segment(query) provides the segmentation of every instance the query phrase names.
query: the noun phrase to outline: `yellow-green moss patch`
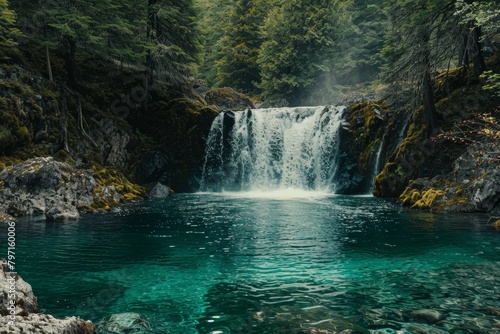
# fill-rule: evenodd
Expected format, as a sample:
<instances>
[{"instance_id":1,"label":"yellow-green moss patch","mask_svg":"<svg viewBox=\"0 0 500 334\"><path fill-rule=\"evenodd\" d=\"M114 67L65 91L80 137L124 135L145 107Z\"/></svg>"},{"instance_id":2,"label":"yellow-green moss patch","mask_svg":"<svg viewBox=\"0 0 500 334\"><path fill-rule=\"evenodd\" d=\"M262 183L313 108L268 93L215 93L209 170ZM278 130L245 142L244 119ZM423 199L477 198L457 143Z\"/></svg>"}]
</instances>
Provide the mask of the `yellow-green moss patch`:
<instances>
[{"instance_id":1,"label":"yellow-green moss patch","mask_svg":"<svg viewBox=\"0 0 500 334\"><path fill-rule=\"evenodd\" d=\"M130 201L136 199L142 199L146 196L145 188L139 185L133 183L128 180L123 173L115 169L110 169L99 166L93 166L93 175L96 181L97 185L93 191L94 197L94 204L90 207L93 209L109 210L110 208L119 204L118 198L124 201ZM116 192L119 196L115 196Z\"/></svg>"}]
</instances>

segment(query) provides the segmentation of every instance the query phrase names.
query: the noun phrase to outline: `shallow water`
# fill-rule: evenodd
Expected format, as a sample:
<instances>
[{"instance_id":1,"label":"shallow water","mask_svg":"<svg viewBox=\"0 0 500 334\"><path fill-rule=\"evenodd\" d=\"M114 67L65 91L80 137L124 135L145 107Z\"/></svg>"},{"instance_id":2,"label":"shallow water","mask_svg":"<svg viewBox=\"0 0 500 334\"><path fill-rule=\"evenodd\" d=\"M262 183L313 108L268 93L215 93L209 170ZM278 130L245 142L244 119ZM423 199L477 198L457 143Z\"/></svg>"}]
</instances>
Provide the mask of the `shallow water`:
<instances>
[{"instance_id":1,"label":"shallow water","mask_svg":"<svg viewBox=\"0 0 500 334\"><path fill-rule=\"evenodd\" d=\"M17 270L32 287L42 309L56 316L77 315L95 322L114 313L135 312L148 316L152 333L312 333L313 329L334 330L366 328L371 331L413 333L421 332L498 333L495 324L500 321L500 234L486 224L488 217L483 215L442 215L406 211L391 202L368 196L334 196L321 193L288 192L292 196L276 193L237 193L177 195L167 199L131 204L109 213L87 215L76 222L52 223L34 219L21 220L17 225ZM426 324L412 317L411 312L420 309L431 309L443 313L444 320ZM1 228L0 239L6 240L6 228Z\"/></svg>"}]
</instances>

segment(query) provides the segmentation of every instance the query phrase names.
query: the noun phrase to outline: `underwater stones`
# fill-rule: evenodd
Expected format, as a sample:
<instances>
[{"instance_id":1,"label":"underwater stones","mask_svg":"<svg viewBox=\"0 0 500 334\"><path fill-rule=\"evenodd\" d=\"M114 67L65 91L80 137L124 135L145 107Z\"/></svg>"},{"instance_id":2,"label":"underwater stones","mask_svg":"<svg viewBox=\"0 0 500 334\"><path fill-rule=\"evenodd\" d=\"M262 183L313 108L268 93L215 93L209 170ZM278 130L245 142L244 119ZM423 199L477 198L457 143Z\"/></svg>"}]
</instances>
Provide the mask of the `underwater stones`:
<instances>
[{"instance_id":1,"label":"underwater stones","mask_svg":"<svg viewBox=\"0 0 500 334\"><path fill-rule=\"evenodd\" d=\"M132 334L145 333L153 333L149 329L149 322L147 318L143 315L136 313L129 312L131 313L126 313L114 314L98 323L98 332L101 334L115 334L128 333Z\"/></svg>"},{"instance_id":2,"label":"underwater stones","mask_svg":"<svg viewBox=\"0 0 500 334\"><path fill-rule=\"evenodd\" d=\"M428 325L418 324L409 324L409 325L405 327L405 330L410 333L417 334L445 334L449 332L445 331L433 327Z\"/></svg>"},{"instance_id":3,"label":"underwater stones","mask_svg":"<svg viewBox=\"0 0 500 334\"><path fill-rule=\"evenodd\" d=\"M433 324L438 322L444 319L444 315L440 312L436 310L430 309L419 309L421 310L416 310L411 312L410 314L410 318L411 318L418 321L424 321L424 322Z\"/></svg>"}]
</instances>

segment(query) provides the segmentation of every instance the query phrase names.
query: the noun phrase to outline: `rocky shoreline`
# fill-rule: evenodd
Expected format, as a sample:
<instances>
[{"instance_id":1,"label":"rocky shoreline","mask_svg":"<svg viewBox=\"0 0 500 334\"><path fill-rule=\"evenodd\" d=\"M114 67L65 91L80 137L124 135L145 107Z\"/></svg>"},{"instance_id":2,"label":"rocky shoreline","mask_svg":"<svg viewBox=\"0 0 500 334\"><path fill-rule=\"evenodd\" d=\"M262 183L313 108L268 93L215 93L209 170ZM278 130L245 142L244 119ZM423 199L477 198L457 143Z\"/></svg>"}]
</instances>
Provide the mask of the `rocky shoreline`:
<instances>
[{"instance_id":1,"label":"rocky shoreline","mask_svg":"<svg viewBox=\"0 0 500 334\"><path fill-rule=\"evenodd\" d=\"M101 210L108 210L112 207L131 200L144 198L148 196L157 198L170 196L170 188L160 183L154 184L148 195L145 188L128 181L123 175L116 171L96 168L78 168L67 163L57 161L52 157L41 157L27 160L24 162L7 167L0 172L0 212L13 216L44 215L48 221L73 220L78 219L81 212L91 212Z\"/></svg>"},{"instance_id":2,"label":"rocky shoreline","mask_svg":"<svg viewBox=\"0 0 500 334\"><path fill-rule=\"evenodd\" d=\"M45 334L91 334L96 332L96 328L92 322L81 319L77 317L67 317L63 319L56 318L51 315L41 313L38 304L38 299L34 296L31 285L26 282L18 275L9 271L6 259L1 259L0 264L1 268L0 273L0 314L2 326L1 325L0 334L42 333ZM15 301L15 307L12 307L11 301Z\"/></svg>"}]
</instances>

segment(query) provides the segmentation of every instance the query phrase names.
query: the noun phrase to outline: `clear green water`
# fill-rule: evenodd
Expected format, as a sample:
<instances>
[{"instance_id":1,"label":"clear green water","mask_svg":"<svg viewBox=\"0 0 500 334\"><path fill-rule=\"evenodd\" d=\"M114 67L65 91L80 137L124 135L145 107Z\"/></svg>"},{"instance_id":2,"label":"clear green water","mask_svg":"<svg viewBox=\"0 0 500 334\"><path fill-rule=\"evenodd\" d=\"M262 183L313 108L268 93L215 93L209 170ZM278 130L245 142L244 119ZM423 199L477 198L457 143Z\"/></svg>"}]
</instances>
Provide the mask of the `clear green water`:
<instances>
[{"instance_id":1,"label":"clear green water","mask_svg":"<svg viewBox=\"0 0 500 334\"><path fill-rule=\"evenodd\" d=\"M17 270L32 286L42 309L56 316L77 315L96 322L112 313L135 312L148 316L153 333L312 333L314 328L328 330L351 328L353 323L374 331L411 333L415 320L409 314L414 310L431 308L444 314L444 321L426 326L427 330L461 333L497 333L494 324L499 321L500 303L500 234L486 224L488 217L481 215L441 215L406 211L391 202L371 197L317 196L282 199L208 194L175 195L169 199L132 204L109 213L87 215L77 222L49 223L42 220L21 220L17 225ZM0 240L6 240L6 228L1 228Z\"/></svg>"}]
</instances>

